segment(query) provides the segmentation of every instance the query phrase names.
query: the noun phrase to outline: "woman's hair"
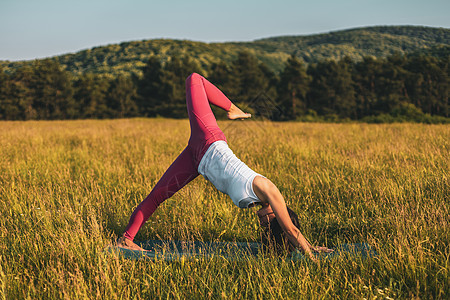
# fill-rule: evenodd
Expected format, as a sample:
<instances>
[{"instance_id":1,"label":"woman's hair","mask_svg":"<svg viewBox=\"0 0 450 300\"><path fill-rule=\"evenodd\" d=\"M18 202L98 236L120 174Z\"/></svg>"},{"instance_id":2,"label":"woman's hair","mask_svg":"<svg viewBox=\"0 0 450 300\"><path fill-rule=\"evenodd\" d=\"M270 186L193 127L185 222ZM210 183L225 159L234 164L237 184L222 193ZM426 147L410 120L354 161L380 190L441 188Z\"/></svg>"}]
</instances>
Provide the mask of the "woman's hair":
<instances>
[{"instance_id":1,"label":"woman's hair","mask_svg":"<svg viewBox=\"0 0 450 300\"><path fill-rule=\"evenodd\" d=\"M263 249L276 252L278 254L287 254L293 251L297 247L290 242L277 220L277 218L273 218L268 224L268 225L264 227L264 231L261 236L262 240ZM297 214L288 207L287 208L291 220L295 227L300 228Z\"/></svg>"}]
</instances>

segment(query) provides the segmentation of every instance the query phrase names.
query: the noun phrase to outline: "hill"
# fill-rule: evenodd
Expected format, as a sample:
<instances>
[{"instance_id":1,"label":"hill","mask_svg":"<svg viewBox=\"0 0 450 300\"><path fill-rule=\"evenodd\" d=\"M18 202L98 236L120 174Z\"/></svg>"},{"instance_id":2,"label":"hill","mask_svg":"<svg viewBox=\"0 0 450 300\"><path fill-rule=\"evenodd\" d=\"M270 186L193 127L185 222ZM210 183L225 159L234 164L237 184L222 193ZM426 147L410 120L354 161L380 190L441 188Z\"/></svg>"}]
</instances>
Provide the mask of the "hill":
<instances>
[{"instance_id":1,"label":"hill","mask_svg":"<svg viewBox=\"0 0 450 300\"><path fill-rule=\"evenodd\" d=\"M450 45L450 29L410 26L378 26L376 27L358 28L328 33L305 36L288 36L263 39L247 44L248 47L264 51L268 53L282 52L287 53L293 53L297 56L302 58L306 62L315 62L327 59L339 59L347 56L355 60L361 60L364 56L385 57L397 53L408 53L431 49L437 47L446 46Z\"/></svg>"},{"instance_id":2,"label":"hill","mask_svg":"<svg viewBox=\"0 0 450 300\"><path fill-rule=\"evenodd\" d=\"M283 67L285 60L293 53L308 63L320 61L327 59L337 60L347 56L354 60L361 60L364 56L385 57L395 53L401 54L424 51L440 55L449 55L450 29L412 26L378 26L374 27L358 28L327 33L304 36L284 36L268 38L247 42L207 43L184 40L159 39L127 42L97 47L70 54L52 57L74 74L90 73L105 74L114 76L120 74L139 74L149 57L156 56L166 62L171 56L188 55L201 64L206 75L211 65L220 61L227 63L235 59L240 51L247 51L253 54L275 72L279 72ZM15 62L1 61L0 64L7 72L25 64L31 64L33 61L25 61Z\"/></svg>"}]
</instances>

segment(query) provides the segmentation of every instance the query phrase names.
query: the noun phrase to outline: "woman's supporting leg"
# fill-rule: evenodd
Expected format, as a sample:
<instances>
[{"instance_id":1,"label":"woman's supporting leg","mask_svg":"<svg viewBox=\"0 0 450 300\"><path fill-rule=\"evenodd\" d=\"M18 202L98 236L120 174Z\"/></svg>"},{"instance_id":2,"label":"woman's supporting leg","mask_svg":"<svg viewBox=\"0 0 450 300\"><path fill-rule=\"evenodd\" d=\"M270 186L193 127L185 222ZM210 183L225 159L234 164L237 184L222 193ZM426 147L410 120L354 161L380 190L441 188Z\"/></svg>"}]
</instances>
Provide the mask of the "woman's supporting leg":
<instances>
[{"instance_id":1,"label":"woman's supporting leg","mask_svg":"<svg viewBox=\"0 0 450 300\"><path fill-rule=\"evenodd\" d=\"M165 200L169 198L188 183L198 176L198 172L193 163L191 151L188 146L177 158L167 170L149 194L138 206L134 211L124 234L124 237L132 241L140 228L147 220L161 203Z\"/></svg>"}]
</instances>

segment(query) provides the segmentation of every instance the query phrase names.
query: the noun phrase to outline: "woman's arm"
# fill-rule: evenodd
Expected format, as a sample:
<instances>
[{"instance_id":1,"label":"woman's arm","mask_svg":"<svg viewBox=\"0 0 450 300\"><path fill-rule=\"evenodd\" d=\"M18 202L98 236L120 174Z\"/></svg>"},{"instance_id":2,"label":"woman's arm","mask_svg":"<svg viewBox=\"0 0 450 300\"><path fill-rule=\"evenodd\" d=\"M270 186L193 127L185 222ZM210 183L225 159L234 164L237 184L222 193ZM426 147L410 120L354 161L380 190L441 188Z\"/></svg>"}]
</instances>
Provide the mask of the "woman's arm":
<instances>
[{"instance_id":1,"label":"woman's arm","mask_svg":"<svg viewBox=\"0 0 450 300\"><path fill-rule=\"evenodd\" d=\"M283 197L276 186L268 179L257 175L253 182L253 186L255 193L261 201L263 205L270 205L276 217L278 222L289 240L294 246L302 249L310 258L315 259L311 251L324 252L329 252L333 251L325 247L313 247L301 233L299 229L292 223Z\"/></svg>"}]
</instances>

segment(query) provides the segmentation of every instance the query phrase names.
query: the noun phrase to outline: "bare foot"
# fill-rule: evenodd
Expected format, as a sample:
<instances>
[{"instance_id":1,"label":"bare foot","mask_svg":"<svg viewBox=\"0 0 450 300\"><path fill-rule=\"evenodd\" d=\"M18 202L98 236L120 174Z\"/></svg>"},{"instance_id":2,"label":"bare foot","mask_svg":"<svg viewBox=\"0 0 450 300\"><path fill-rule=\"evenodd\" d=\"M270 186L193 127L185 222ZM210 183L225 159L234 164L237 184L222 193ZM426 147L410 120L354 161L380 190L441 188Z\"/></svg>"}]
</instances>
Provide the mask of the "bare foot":
<instances>
[{"instance_id":1,"label":"bare foot","mask_svg":"<svg viewBox=\"0 0 450 300\"><path fill-rule=\"evenodd\" d=\"M139 246L129 239L126 238L122 236L117 241L117 247L126 249L131 250L143 251L147 251Z\"/></svg>"},{"instance_id":2,"label":"bare foot","mask_svg":"<svg viewBox=\"0 0 450 300\"><path fill-rule=\"evenodd\" d=\"M244 113L243 111L233 104L232 104L228 112L227 111L227 116L230 120L239 119L246 119L251 117L251 114L247 113Z\"/></svg>"}]
</instances>

